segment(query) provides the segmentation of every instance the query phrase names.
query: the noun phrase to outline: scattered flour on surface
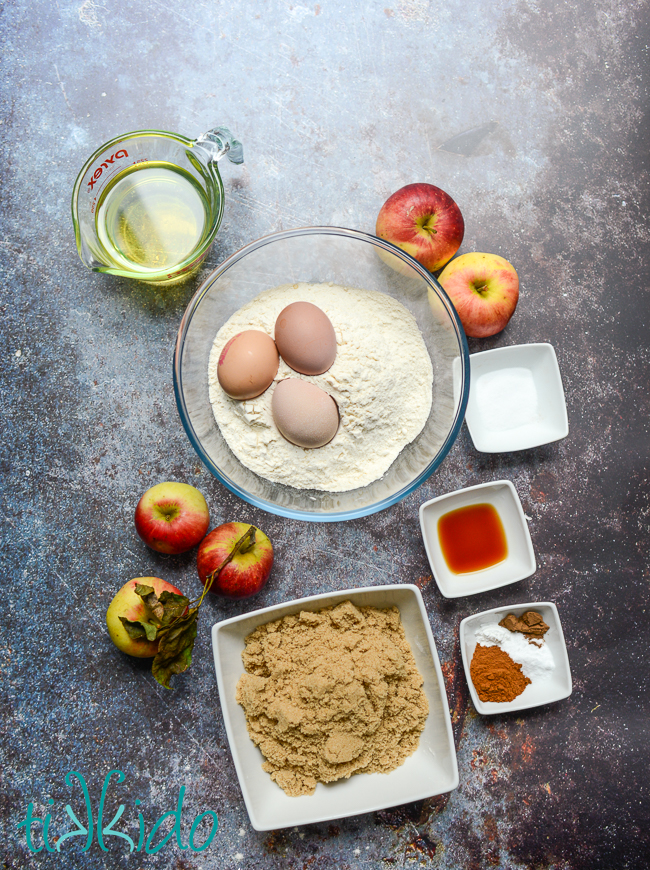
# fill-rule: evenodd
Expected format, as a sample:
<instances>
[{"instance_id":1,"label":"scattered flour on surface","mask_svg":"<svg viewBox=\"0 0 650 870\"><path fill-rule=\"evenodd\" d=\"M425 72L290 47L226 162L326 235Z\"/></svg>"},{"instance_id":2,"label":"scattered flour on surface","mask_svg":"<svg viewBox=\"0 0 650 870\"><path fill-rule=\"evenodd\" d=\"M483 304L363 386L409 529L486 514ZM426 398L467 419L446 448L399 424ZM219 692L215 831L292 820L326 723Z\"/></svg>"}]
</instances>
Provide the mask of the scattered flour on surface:
<instances>
[{"instance_id":1,"label":"scattered flour on surface","mask_svg":"<svg viewBox=\"0 0 650 870\"><path fill-rule=\"evenodd\" d=\"M242 464L268 480L299 488L341 492L365 486L382 476L405 446L415 439L425 425L431 409L433 373L430 357L413 316L402 304L382 293L330 284L295 283L266 290L237 311L217 332L209 360L209 393L215 419L226 442ZM272 386L259 397L241 402L229 398L218 384L217 367L221 348L236 334L247 329L259 329L274 337L274 323L284 306L303 299L320 307L331 319L337 338L337 355L333 365L324 375L306 376L293 371L282 359ZM275 385L287 377L310 380L335 398L341 419L339 429L332 441L318 449L305 449L287 442L274 425L270 403Z\"/></svg>"}]
</instances>

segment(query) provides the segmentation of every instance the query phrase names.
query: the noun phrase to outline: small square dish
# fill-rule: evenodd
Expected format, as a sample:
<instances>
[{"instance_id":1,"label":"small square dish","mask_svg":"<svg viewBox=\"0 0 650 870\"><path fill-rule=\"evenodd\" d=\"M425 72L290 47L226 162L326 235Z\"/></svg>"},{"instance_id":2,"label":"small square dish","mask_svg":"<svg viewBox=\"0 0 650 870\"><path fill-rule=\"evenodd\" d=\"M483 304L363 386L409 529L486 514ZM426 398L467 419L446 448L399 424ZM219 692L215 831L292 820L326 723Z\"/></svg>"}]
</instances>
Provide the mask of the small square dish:
<instances>
[{"instance_id":1,"label":"small square dish","mask_svg":"<svg viewBox=\"0 0 650 870\"><path fill-rule=\"evenodd\" d=\"M434 577L442 595L447 598L460 597L487 591L522 580L532 575L536 569L536 561L530 534L517 491L511 481L503 480L470 487L440 496L422 504L419 510L421 530L428 558ZM444 553L439 530L439 522L450 513L471 506L483 507L485 505L492 506L500 519L505 537L505 558L483 569L456 573L450 568ZM470 528L466 534L472 533Z\"/></svg>"},{"instance_id":2,"label":"small square dish","mask_svg":"<svg viewBox=\"0 0 650 870\"><path fill-rule=\"evenodd\" d=\"M231 752L251 824L255 830L262 831L326 821L379 810L448 792L456 788L459 780L455 749L445 686L425 607L419 589L411 584L361 588L312 596L251 612L215 624L212 629L213 651L220 701ZM397 605L406 637L424 683L423 688L429 704L429 714L416 751L399 767L389 773L356 774L329 784L318 783L312 796L289 797L262 768L264 757L249 737L243 708L235 700L237 682L244 671L241 654L245 647L245 638L260 625L303 611L316 611L341 603L349 599L354 605L387 608Z\"/></svg>"},{"instance_id":3,"label":"small square dish","mask_svg":"<svg viewBox=\"0 0 650 870\"><path fill-rule=\"evenodd\" d=\"M464 669L472 701L478 713L483 715L500 714L527 709L555 702L569 697L572 691L572 680L565 640L556 605L550 602L535 602L497 608L467 617L460 622L460 646ZM531 672L531 681L520 695L508 702L481 701L471 678L470 667L477 643L477 632L494 623L498 623L510 613L520 618L527 610L539 613L549 629L544 636L544 645L552 657L554 668L548 673L543 673L541 666L536 666L543 675L539 676ZM516 653L511 656L516 662ZM526 675L526 666L521 671Z\"/></svg>"},{"instance_id":4,"label":"small square dish","mask_svg":"<svg viewBox=\"0 0 650 870\"><path fill-rule=\"evenodd\" d=\"M488 453L507 452L528 449L565 438L568 434L568 422L565 398L556 354L552 344L537 343L498 348L470 355L470 390L465 419L474 445L478 451Z\"/></svg>"}]
</instances>

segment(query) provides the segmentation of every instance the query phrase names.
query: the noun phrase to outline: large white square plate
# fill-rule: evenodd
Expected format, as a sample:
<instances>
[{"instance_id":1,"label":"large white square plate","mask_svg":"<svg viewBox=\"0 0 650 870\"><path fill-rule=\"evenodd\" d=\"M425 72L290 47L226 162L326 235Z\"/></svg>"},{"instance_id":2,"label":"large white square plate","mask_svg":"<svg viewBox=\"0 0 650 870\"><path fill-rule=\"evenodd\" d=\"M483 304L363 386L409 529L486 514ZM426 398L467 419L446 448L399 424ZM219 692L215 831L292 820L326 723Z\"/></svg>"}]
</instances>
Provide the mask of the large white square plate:
<instances>
[{"instance_id":1,"label":"large white square plate","mask_svg":"<svg viewBox=\"0 0 650 870\"><path fill-rule=\"evenodd\" d=\"M425 607L419 589L411 584L355 589L313 596L258 610L215 624L212 629L212 641L219 694L229 743L252 828L261 831L325 821L374 811L451 791L457 787L459 778L448 704L441 670ZM312 796L288 797L262 768L264 757L248 735L244 711L235 699L236 684L244 671L241 654L245 647L245 637L260 625L304 610L315 611L350 599L356 606L398 607L405 633L424 683L423 687L429 704L429 714L416 751L403 765L388 774L357 774L348 779L328 784L319 783Z\"/></svg>"},{"instance_id":2,"label":"large white square plate","mask_svg":"<svg viewBox=\"0 0 650 870\"><path fill-rule=\"evenodd\" d=\"M527 709L558 701L569 697L572 691L572 679L566 645L557 609L553 602L533 602L506 607L500 607L467 617L460 622L460 643L462 659L472 701L478 713L484 715L499 714ZM498 622L510 612L518 616L529 610L537 611L549 626L544 638L554 658L555 668L549 678L536 683L530 683L521 694L512 701L499 703L481 701L471 680L470 665L477 644L475 636L477 630L484 625L493 622Z\"/></svg>"},{"instance_id":3,"label":"large white square plate","mask_svg":"<svg viewBox=\"0 0 650 870\"><path fill-rule=\"evenodd\" d=\"M562 439L568 435L568 419L562 382L554 347L546 342L498 348L470 355L470 390L465 419L473 442L477 450L488 453L516 451L531 448Z\"/></svg>"},{"instance_id":4,"label":"large white square plate","mask_svg":"<svg viewBox=\"0 0 650 870\"><path fill-rule=\"evenodd\" d=\"M481 484L445 494L422 504L419 510L420 524L425 547L434 578L443 596L453 598L483 592L516 582L532 575L536 569L536 561L529 530L520 500L514 485L507 480ZM504 560L490 567L478 571L458 574L452 572L447 565L441 547L438 532L438 521L446 513L469 505L489 503L496 509L502 522L507 542L508 554Z\"/></svg>"}]
</instances>

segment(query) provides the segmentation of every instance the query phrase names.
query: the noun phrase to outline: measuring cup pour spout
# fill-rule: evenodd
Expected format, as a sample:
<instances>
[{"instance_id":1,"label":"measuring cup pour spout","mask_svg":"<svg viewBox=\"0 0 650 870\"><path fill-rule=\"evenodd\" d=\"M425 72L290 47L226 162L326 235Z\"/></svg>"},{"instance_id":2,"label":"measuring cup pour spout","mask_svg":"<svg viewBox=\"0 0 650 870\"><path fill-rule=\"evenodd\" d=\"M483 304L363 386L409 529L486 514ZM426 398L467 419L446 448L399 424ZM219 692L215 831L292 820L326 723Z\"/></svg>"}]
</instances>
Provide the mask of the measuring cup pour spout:
<instances>
[{"instance_id":1,"label":"measuring cup pour spout","mask_svg":"<svg viewBox=\"0 0 650 870\"><path fill-rule=\"evenodd\" d=\"M195 149L202 149L207 155L207 163L218 162L222 157L227 156L229 161L235 164L242 164L244 160L242 143L236 139L228 128L224 126L220 126L211 129L197 138L194 142Z\"/></svg>"}]
</instances>

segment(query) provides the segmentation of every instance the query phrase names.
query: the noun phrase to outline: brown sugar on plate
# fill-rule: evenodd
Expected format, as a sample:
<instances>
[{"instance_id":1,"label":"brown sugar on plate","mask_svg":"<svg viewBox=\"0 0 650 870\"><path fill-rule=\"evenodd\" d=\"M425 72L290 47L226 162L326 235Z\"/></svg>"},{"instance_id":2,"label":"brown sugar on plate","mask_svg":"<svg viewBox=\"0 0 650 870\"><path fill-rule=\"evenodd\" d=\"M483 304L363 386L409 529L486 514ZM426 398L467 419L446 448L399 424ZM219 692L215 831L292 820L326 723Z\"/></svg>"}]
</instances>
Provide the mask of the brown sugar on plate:
<instances>
[{"instance_id":1,"label":"brown sugar on plate","mask_svg":"<svg viewBox=\"0 0 650 870\"><path fill-rule=\"evenodd\" d=\"M258 627L247 638L242 658L246 672L239 679L235 698L245 711L249 735L266 759L262 766L289 796L312 795L318 782L329 783L359 773L391 772L416 750L428 713L428 703L422 688L423 682L406 639L398 608L357 607L349 601L317 612L304 611Z\"/></svg>"}]
</instances>

